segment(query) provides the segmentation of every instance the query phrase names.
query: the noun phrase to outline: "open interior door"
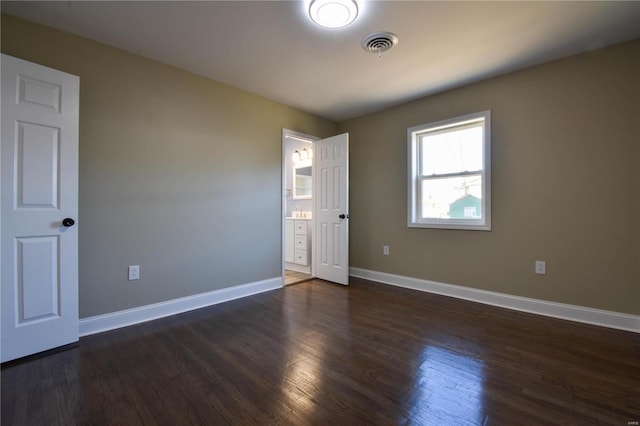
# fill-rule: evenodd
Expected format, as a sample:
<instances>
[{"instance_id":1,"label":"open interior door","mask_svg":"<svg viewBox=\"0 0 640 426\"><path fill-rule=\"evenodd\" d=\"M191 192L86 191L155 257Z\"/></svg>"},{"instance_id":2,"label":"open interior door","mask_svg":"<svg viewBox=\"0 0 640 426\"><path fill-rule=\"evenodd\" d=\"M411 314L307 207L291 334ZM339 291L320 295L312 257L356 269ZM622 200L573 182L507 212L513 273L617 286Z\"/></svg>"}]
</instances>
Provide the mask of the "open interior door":
<instances>
[{"instance_id":1,"label":"open interior door","mask_svg":"<svg viewBox=\"0 0 640 426\"><path fill-rule=\"evenodd\" d=\"M315 141L314 168L314 247L313 251L315 271L315 277L340 284L348 285L349 267L348 186L349 188L348 157L348 133Z\"/></svg>"},{"instance_id":2,"label":"open interior door","mask_svg":"<svg viewBox=\"0 0 640 426\"><path fill-rule=\"evenodd\" d=\"M78 155L79 77L2 54L1 60L2 82L2 114L0 164L1 196L0 200L1 304L1 362L7 361L73 342L78 340L78 236L76 223L78 210Z\"/></svg>"}]
</instances>

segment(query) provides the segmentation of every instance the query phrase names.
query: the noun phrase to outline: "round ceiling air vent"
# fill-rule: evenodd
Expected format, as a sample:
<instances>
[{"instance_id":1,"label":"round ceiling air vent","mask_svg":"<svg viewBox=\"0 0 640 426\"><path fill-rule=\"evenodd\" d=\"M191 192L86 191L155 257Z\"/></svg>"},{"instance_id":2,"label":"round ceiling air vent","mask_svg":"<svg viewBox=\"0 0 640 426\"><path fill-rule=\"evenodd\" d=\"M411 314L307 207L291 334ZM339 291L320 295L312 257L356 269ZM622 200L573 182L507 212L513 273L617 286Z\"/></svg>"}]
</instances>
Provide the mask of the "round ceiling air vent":
<instances>
[{"instance_id":1,"label":"round ceiling air vent","mask_svg":"<svg viewBox=\"0 0 640 426\"><path fill-rule=\"evenodd\" d=\"M368 52L376 53L380 56L383 52L388 50L398 43L398 37L394 34L390 32L376 32L368 35L363 38L361 42L361 45L364 50Z\"/></svg>"}]
</instances>

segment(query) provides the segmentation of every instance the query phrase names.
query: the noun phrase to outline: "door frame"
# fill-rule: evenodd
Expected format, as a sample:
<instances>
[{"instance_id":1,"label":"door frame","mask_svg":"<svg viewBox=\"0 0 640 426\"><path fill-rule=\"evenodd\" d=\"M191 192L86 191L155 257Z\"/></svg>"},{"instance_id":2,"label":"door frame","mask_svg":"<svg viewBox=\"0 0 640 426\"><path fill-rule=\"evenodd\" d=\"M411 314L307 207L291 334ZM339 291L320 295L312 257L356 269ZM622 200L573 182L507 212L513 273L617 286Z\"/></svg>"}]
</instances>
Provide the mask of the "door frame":
<instances>
[{"instance_id":1,"label":"door frame","mask_svg":"<svg viewBox=\"0 0 640 426\"><path fill-rule=\"evenodd\" d=\"M292 139L311 143L315 152L315 141L320 140L321 138L285 128L282 128L282 147L281 170L281 271L282 287L285 287L286 277L286 273L285 250L286 240L285 230L287 189L286 188L286 167L287 162L286 153L286 147L287 139ZM311 276L315 277L315 265L312 245L311 261ZM315 155L312 159L312 183L315 178ZM315 201L312 204L312 214L311 223L313 228L315 213ZM312 184L312 200L315 200L315 189Z\"/></svg>"}]
</instances>

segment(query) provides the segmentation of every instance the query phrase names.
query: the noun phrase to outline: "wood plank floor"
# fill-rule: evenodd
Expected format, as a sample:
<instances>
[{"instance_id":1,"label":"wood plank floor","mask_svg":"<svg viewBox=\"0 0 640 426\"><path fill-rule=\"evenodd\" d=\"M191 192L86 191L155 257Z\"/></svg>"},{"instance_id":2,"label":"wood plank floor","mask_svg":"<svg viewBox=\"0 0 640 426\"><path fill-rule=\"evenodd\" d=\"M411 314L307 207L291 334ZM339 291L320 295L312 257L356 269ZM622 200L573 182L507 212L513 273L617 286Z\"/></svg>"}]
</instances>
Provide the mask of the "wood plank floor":
<instances>
[{"instance_id":1,"label":"wood plank floor","mask_svg":"<svg viewBox=\"0 0 640 426\"><path fill-rule=\"evenodd\" d=\"M285 285L290 285L295 284L309 280L313 278L312 275L300 272L288 270L285 270Z\"/></svg>"},{"instance_id":2,"label":"wood plank floor","mask_svg":"<svg viewBox=\"0 0 640 426\"><path fill-rule=\"evenodd\" d=\"M82 338L78 345L2 365L1 396L2 425L253 425L339 425L350 424L411 425L634 424L640 420L640 335L552 319L354 279L348 288L315 280L176 316Z\"/></svg>"}]
</instances>

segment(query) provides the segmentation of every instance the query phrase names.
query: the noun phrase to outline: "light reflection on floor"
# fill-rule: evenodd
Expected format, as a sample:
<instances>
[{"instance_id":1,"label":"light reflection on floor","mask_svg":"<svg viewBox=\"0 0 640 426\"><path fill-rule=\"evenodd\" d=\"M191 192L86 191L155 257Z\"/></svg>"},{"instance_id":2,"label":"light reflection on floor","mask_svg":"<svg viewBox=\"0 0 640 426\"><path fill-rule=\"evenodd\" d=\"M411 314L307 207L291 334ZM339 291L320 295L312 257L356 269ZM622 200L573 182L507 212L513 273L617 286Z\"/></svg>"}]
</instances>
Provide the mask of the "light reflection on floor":
<instances>
[{"instance_id":1,"label":"light reflection on floor","mask_svg":"<svg viewBox=\"0 0 640 426\"><path fill-rule=\"evenodd\" d=\"M482 424L484 418L483 397L484 365L483 361L442 348L429 345L425 350L422 357L423 361L417 371L414 386L414 397L410 399L411 405L409 412L409 418L417 424L449 424L452 420L459 424L461 420L470 424Z\"/></svg>"},{"instance_id":2,"label":"light reflection on floor","mask_svg":"<svg viewBox=\"0 0 640 426\"><path fill-rule=\"evenodd\" d=\"M325 293L332 284L321 283L298 288L297 292L284 292L283 302L287 307L285 313L287 325L286 364L281 386L282 394L288 407L293 407L292 412L286 411L282 415L293 416L298 419L314 419L310 423L323 423L324 407L336 402L328 389L332 387L325 384L327 371L331 366L326 365L326 359L332 357L330 348L332 344L331 339L337 338L342 341L349 341L349 308L348 291L341 289L331 300L331 311L329 312L323 302L317 300L316 292Z\"/></svg>"}]
</instances>

